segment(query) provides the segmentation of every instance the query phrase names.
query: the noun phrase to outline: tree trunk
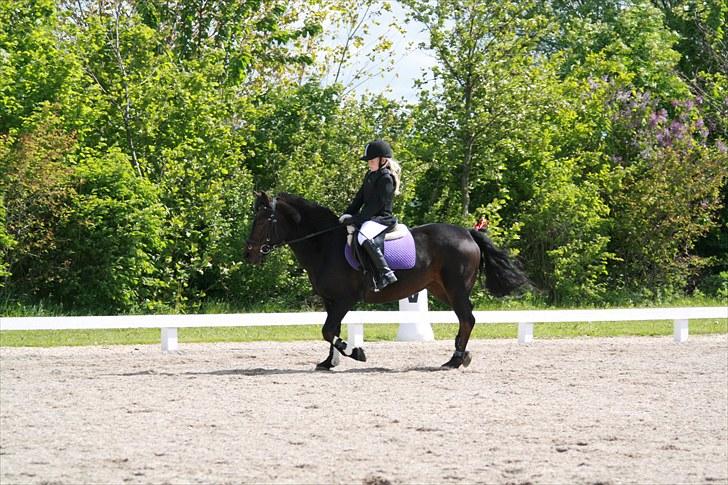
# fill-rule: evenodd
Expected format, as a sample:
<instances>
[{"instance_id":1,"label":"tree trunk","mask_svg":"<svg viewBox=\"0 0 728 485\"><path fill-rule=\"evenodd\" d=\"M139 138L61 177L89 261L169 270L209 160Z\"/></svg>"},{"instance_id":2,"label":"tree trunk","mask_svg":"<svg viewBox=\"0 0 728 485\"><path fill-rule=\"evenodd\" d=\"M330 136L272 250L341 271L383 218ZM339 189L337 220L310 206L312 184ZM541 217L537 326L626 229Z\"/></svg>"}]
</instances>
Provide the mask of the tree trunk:
<instances>
[{"instance_id":1,"label":"tree trunk","mask_svg":"<svg viewBox=\"0 0 728 485\"><path fill-rule=\"evenodd\" d=\"M472 156L472 142L468 142L468 140L464 140L465 144L465 155L462 167L461 174L460 183L462 207L461 215L466 218L469 214L469 207L470 201L469 184ZM471 138L472 138L472 135L467 135Z\"/></svg>"},{"instance_id":2,"label":"tree trunk","mask_svg":"<svg viewBox=\"0 0 728 485\"><path fill-rule=\"evenodd\" d=\"M464 107L465 117L463 125L463 138L462 136L464 158L461 170L460 184L461 194L461 214L465 219L469 214L470 195L469 192L470 176L473 154L473 147L476 135L473 131L471 126L472 112L472 91L473 89L470 76L464 86Z\"/></svg>"}]
</instances>

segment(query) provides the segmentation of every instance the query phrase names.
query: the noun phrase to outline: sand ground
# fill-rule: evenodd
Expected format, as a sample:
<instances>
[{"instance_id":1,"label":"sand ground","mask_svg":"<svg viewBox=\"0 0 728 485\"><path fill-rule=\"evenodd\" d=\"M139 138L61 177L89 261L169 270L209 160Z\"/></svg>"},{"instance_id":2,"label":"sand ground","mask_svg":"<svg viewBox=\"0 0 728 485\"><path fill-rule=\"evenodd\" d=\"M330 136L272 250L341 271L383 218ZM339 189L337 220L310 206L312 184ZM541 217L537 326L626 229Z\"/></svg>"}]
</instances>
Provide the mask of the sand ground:
<instances>
[{"instance_id":1,"label":"sand ground","mask_svg":"<svg viewBox=\"0 0 728 485\"><path fill-rule=\"evenodd\" d=\"M313 366L328 352L324 342L197 344L181 344L181 353L162 354L158 345L39 349L0 348L0 484L159 483L345 483L349 484L424 483L604 484L609 483L728 483L728 335L693 336L684 344L675 344L670 337L539 340L525 347L510 340L472 340L473 363L466 370L442 371L437 367L451 356L452 342L418 343L366 343L368 363L345 360L332 372L313 372Z\"/></svg>"}]
</instances>

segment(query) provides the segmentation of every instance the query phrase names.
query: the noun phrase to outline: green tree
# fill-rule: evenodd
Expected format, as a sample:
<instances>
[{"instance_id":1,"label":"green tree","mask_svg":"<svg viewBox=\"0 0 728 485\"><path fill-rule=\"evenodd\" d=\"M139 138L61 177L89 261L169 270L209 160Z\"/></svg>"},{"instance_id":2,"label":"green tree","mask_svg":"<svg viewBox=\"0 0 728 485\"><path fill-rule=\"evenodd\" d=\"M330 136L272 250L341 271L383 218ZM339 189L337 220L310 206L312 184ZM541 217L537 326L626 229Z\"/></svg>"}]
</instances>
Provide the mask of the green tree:
<instances>
[{"instance_id":1,"label":"green tree","mask_svg":"<svg viewBox=\"0 0 728 485\"><path fill-rule=\"evenodd\" d=\"M710 131L709 138L714 141L716 147L723 148L728 138L728 49L728 39L726 29L728 22L728 4L723 0L656 0L652 2L664 13L666 25L678 33L680 39L675 48L682 54L679 67L682 77L687 80L697 99L702 100L700 108L705 124ZM728 182L722 187L722 199L723 209L716 225L697 246L699 254L714 259L716 263L713 270L714 274L706 277L708 287L725 286L728 273ZM721 273L723 282L719 284L709 282L721 279Z\"/></svg>"},{"instance_id":2,"label":"green tree","mask_svg":"<svg viewBox=\"0 0 728 485\"><path fill-rule=\"evenodd\" d=\"M293 29L294 14L283 7L281 2L248 2L239 10L236 2L196 3L143 2L127 5L123 2L113 7L79 4L74 11L79 27L74 38L81 48L99 127L84 140L98 151L118 145L127 156L138 175L158 185L160 200L167 210L163 234L164 252L157 262L166 280L173 282L165 299L172 306L182 308L189 304L195 305L212 293L219 296L239 268L242 255L242 228L248 220L240 210L240 203L246 207L252 200L252 187L247 160L255 154L251 145L258 112L267 108L256 103L269 77L307 60L288 51L287 43L297 36L307 35L316 30L310 25ZM238 253L231 251L232 237L237 237ZM177 18L183 19L179 31L172 28ZM186 15L197 7L197 16Z\"/></svg>"},{"instance_id":3,"label":"green tree","mask_svg":"<svg viewBox=\"0 0 728 485\"><path fill-rule=\"evenodd\" d=\"M689 93L688 85L679 76L676 67L680 60L680 54L675 48L679 37L664 25L664 14L647 0L612 3L584 2L579 9L564 8L561 2L556 2L555 13L561 27L554 44L563 57L562 76L572 75L597 78L603 77L628 76L631 84L641 90L647 90L660 99L681 99Z\"/></svg>"},{"instance_id":4,"label":"green tree","mask_svg":"<svg viewBox=\"0 0 728 485\"><path fill-rule=\"evenodd\" d=\"M70 102L74 97L73 84L80 75L79 66L71 52L63 48L57 37L59 26L63 19L53 0L40 0L32 2L0 2L0 134L11 134L22 128L24 120L30 116L45 102Z\"/></svg>"},{"instance_id":5,"label":"green tree","mask_svg":"<svg viewBox=\"0 0 728 485\"><path fill-rule=\"evenodd\" d=\"M6 195L5 185L3 179L6 175L6 170L3 170L0 179L0 188L4 188L0 194L0 288L5 286L6 277L10 276L9 267L9 262L10 252L16 244L16 241L8 234L7 229L5 201ZM6 161L10 150L7 136L0 136L0 161ZM4 162L1 166L5 169Z\"/></svg>"},{"instance_id":6,"label":"green tree","mask_svg":"<svg viewBox=\"0 0 728 485\"><path fill-rule=\"evenodd\" d=\"M553 28L537 6L529 4L525 12L519 3L454 5L440 1L423 20L430 23L431 42L444 66L437 74L441 77L441 88L422 97L415 111L421 135L415 136L415 153L429 162L427 173L420 181L415 202L427 211L425 217L431 220L444 215L451 221L471 223L466 216L473 211L490 219L490 233L499 243L517 247L529 273L553 302L598 301L606 292L606 266L612 255L608 249L607 225L609 210L601 196L601 185L590 173L599 173L598 164L575 143L572 151L561 145L568 142L576 115L573 108L580 100L570 98L569 85L561 86L556 67L563 57L555 54L553 61L537 53ZM417 12L428 12L422 4L416 4Z\"/></svg>"},{"instance_id":7,"label":"green tree","mask_svg":"<svg viewBox=\"0 0 728 485\"><path fill-rule=\"evenodd\" d=\"M721 233L715 222L720 200L715 194L724 179L720 169L720 145L710 141L715 137L716 121L707 96L696 96L695 84L681 71L686 59L685 40L675 35L669 27L670 13L647 2L578 2L551 2L562 26L554 44L564 59L560 70L573 105L573 114L559 119L574 119L573 129L561 131L560 153L579 157L582 172L590 173L610 211L609 250L617 257L608 263L610 288L614 291L619 288L679 291L694 284L692 280L698 269L712 260L696 256L695 244L710 228ZM677 130L680 136L675 138L670 130Z\"/></svg>"},{"instance_id":8,"label":"green tree","mask_svg":"<svg viewBox=\"0 0 728 485\"><path fill-rule=\"evenodd\" d=\"M426 118L437 120L434 134L438 139L439 149L431 151L429 159L440 173L432 176L449 185L441 195L448 197L458 195L460 199L457 213L447 215L466 218L471 210L471 198L475 185L496 182L502 175L504 166L494 148L515 126L523 108L532 98L537 61L533 53L547 27L546 19L537 13L534 4L521 2L438 1L407 1L414 19L424 24L429 34L429 47L441 63L433 72L437 84L431 93L423 99L423 113Z\"/></svg>"},{"instance_id":9,"label":"green tree","mask_svg":"<svg viewBox=\"0 0 728 485\"><path fill-rule=\"evenodd\" d=\"M144 0L139 2L131 2L131 6L139 13L142 23L159 34L161 43L158 48L167 49L176 57L185 60L200 59L211 55L216 57L220 69L216 80L223 85L249 85L268 78L275 79L289 74L288 66L312 64L312 59L304 50L302 42L321 33L321 18L318 12L319 1L298 4L279 0L253 1L226 0L211 2L203 0L181 1Z\"/></svg>"},{"instance_id":10,"label":"green tree","mask_svg":"<svg viewBox=\"0 0 728 485\"><path fill-rule=\"evenodd\" d=\"M674 49L681 53L679 67L680 71L687 80L695 79L702 73L728 73L728 40L726 36L726 25L728 21L728 4L723 0L653 0L652 4L663 13L665 21L665 26L679 34L679 39Z\"/></svg>"}]
</instances>

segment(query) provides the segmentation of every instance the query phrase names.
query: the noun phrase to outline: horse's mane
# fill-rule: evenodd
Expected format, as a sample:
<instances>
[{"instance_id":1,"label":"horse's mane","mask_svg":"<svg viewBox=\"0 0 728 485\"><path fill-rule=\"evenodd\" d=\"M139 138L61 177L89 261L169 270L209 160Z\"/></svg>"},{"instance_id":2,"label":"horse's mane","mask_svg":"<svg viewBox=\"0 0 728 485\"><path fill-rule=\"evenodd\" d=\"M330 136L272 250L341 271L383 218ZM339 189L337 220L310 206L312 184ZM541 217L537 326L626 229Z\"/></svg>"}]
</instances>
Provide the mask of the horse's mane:
<instances>
[{"instance_id":1,"label":"horse's mane","mask_svg":"<svg viewBox=\"0 0 728 485\"><path fill-rule=\"evenodd\" d=\"M284 202L290 205L300 212L302 216L302 220L317 227L322 225L324 227L331 226L338 222L338 218L332 210L317 203L308 200L302 197L288 193L280 193L276 196Z\"/></svg>"}]
</instances>

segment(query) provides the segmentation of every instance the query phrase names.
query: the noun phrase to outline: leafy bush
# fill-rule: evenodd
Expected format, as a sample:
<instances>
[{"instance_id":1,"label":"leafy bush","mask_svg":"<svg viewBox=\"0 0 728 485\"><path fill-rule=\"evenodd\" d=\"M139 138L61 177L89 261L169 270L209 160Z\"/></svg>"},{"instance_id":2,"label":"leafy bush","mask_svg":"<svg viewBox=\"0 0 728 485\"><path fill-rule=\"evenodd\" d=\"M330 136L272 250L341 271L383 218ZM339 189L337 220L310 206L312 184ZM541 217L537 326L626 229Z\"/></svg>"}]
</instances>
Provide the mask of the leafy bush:
<instances>
[{"instance_id":1,"label":"leafy bush","mask_svg":"<svg viewBox=\"0 0 728 485\"><path fill-rule=\"evenodd\" d=\"M62 282L60 275L64 264L58 248L63 244L58 237L58 231L74 192L69 179L73 171L68 159L75 148L75 140L61 128L60 121L51 110L43 110L27 131L14 139L6 138L6 148L0 159L2 170L0 181L5 205L4 230L15 244L3 247L4 259L12 276L8 281L8 289L31 298L43 298L52 296Z\"/></svg>"},{"instance_id":2,"label":"leafy bush","mask_svg":"<svg viewBox=\"0 0 728 485\"><path fill-rule=\"evenodd\" d=\"M676 291L686 287L693 277L710 262L694 252L695 243L716 224L716 214L721 205L721 189L728 176L728 155L708 141L708 130L692 99L671 102L672 115L647 94L617 91L613 119L613 134L615 141L611 158L617 187L608 198L612 213L611 247L618 259L611 270L621 283L633 287L653 287Z\"/></svg>"},{"instance_id":3,"label":"leafy bush","mask_svg":"<svg viewBox=\"0 0 728 485\"><path fill-rule=\"evenodd\" d=\"M575 180L574 160L565 159L545 164L542 168L543 179L536 186L533 199L525 205L524 224L521 236L522 255L528 263L529 272L539 287L547 292L553 304L596 302L605 296L606 289L607 264L614 256L606 249L609 239L606 233L608 209L599 196L598 188L593 182Z\"/></svg>"},{"instance_id":4,"label":"leafy bush","mask_svg":"<svg viewBox=\"0 0 728 485\"><path fill-rule=\"evenodd\" d=\"M59 254L64 262L58 273L59 285L54 292L57 298L70 307L78 306L98 311L125 312L156 309L160 302L158 297L167 284L160 277L156 264L164 247L164 241L160 238L164 219L164 209L159 202L158 191L151 183L135 174L130 159L118 150L113 149L99 157L84 158L75 169L69 180L74 192L63 215L57 235Z\"/></svg>"}]
</instances>

